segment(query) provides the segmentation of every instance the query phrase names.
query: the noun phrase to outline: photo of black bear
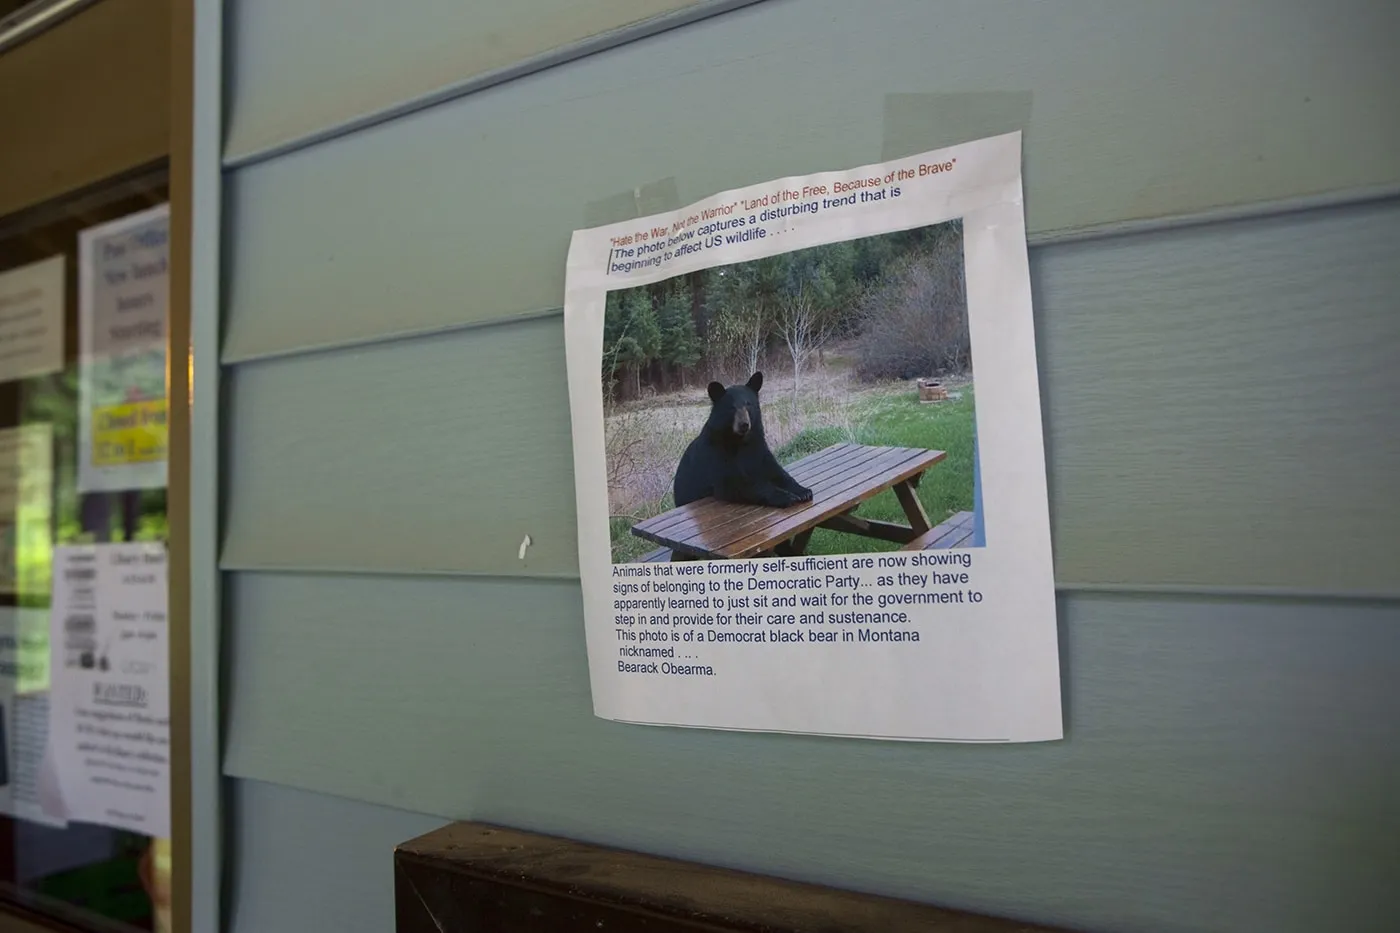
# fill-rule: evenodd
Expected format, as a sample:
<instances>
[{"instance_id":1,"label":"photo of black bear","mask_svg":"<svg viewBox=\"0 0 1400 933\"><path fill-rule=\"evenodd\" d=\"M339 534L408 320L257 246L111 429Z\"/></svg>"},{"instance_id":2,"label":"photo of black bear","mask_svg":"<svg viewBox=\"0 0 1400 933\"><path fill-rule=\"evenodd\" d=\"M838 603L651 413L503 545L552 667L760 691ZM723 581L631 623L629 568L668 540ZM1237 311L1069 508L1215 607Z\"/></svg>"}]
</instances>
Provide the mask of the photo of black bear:
<instances>
[{"instance_id":1,"label":"photo of black bear","mask_svg":"<svg viewBox=\"0 0 1400 933\"><path fill-rule=\"evenodd\" d=\"M723 501L783 508L812 500L812 491L795 481L780 464L768 445L764 432L759 395L763 380L762 372L754 372L745 384L726 387L721 382L711 382L707 388L712 407L705 425L687 447L678 464L673 485L675 506L680 506L708 497Z\"/></svg>"},{"instance_id":2,"label":"photo of black bear","mask_svg":"<svg viewBox=\"0 0 1400 933\"><path fill-rule=\"evenodd\" d=\"M848 555L900 550L927 534L938 547L982 547L975 402L961 218L935 224L780 252L687 272L656 281L621 282L607 292L603 310L600 380L609 542L613 563L735 559L749 556ZM927 458L925 451L938 456L906 480L890 480L912 458Z\"/></svg>"}]
</instances>

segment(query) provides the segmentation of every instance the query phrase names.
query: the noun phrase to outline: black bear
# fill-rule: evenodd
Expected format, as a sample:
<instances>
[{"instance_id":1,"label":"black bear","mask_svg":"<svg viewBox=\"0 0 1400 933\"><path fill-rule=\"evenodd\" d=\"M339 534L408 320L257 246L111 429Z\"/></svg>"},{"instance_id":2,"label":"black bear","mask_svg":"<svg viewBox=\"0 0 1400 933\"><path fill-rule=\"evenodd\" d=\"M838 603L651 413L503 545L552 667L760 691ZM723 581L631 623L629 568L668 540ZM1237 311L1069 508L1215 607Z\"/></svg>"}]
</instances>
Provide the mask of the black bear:
<instances>
[{"instance_id":1,"label":"black bear","mask_svg":"<svg viewBox=\"0 0 1400 933\"><path fill-rule=\"evenodd\" d=\"M708 420L698 436L691 441L679 462L673 485L675 505L680 506L710 496L728 502L784 507L812 500L812 491L798 483L785 471L769 448L765 438L758 395L763 379L761 372L755 372L745 384L726 387L718 382L710 382L708 392L712 405Z\"/></svg>"}]
</instances>

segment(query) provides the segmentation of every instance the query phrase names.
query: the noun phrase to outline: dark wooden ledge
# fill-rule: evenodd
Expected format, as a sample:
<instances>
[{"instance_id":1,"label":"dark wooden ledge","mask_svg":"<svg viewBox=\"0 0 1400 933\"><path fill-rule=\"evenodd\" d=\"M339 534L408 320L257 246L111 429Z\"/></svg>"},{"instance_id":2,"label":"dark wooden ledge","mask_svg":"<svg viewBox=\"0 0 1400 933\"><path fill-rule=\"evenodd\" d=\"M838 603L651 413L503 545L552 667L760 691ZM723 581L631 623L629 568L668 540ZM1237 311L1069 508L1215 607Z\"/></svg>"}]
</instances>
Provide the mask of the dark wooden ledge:
<instances>
[{"instance_id":1,"label":"dark wooden ledge","mask_svg":"<svg viewBox=\"0 0 1400 933\"><path fill-rule=\"evenodd\" d=\"M483 824L455 823L399 845L394 856L397 933L681 933L738 933L1041 933L1067 933L1053 928L938 908L929 905L784 880Z\"/></svg>"}]
</instances>

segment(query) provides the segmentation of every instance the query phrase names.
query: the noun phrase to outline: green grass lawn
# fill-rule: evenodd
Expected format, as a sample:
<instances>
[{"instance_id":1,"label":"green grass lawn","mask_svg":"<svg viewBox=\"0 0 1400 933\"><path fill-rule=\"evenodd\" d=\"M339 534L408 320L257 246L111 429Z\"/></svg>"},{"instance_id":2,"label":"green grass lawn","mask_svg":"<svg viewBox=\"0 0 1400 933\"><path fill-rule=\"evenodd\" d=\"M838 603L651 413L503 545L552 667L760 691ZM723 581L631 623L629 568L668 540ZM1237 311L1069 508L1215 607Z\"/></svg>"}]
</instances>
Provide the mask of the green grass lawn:
<instances>
[{"instance_id":1,"label":"green grass lawn","mask_svg":"<svg viewBox=\"0 0 1400 933\"><path fill-rule=\"evenodd\" d=\"M907 391L861 399L846 413L854 431L831 425L815 425L804 430L774 453L786 465L836 443L849 442L881 446L896 446L946 450L947 457L924 474L916 493L934 525L959 512L973 509L973 389L968 385L960 398L934 404L920 404L914 392ZM613 562L627 562L657 547L630 533L631 525L673 507L670 495L641 514L611 518ZM817 528L808 545L807 554L838 554L898 550L898 544ZM888 490L860 505L855 514L863 517L907 524L907 520L893 492Z\"/></svg>"},{"instance_id":2,"label":"green grass lawn","mask_svg":"<svg viewBox=\"0 0 1400 933\"><path fill-rule=\"evenodd\" d=\"M948 456L924 474L916 493L934 525L959 512L973 509L973 399L970 387L960 398L934 404L922 404L910 393L875 398L859 407L853 441L866 445L911 447L945 450ZM812 554L838 554L898 550L899 544L818 528L813 534L806 552ZM818 428L806 430L776 454L786 464L848 438L829 429ZM907 524L908 520L892 490L887 490L862 504L854 514L868 518Z\"/></svg>"},{"instance_id":3,"label":"green grass lawn","mask_svg":"<svg viewBox=\"0 0 1400 933\"><path fill-rule=\"evenodd\" d=\"M630 562L659 547L656 543L633 535L630 529L634 524L670 509L673 505L673 498L668 494L662 502L635 515L617 516L610 516L610 531L613 563L625 563Z\"/></svg>"}]
</instances>

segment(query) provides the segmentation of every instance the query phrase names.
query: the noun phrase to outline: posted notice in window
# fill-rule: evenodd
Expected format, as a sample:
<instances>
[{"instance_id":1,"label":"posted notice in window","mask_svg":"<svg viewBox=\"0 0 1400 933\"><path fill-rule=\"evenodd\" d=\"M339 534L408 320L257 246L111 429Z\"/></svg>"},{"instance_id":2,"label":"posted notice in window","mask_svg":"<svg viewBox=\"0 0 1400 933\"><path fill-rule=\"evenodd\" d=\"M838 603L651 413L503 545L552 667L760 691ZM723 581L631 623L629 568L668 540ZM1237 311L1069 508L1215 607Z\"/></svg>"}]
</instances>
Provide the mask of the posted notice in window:
<instances>
[{"instance_id":1,"label":"posted notice in window","mask_svg":"<svg viewBox=\"0 0 1400 933\"><path fill-rule=\"evenodd\" d=\"M79 318L80 372L79 439L77 488L83 493L165 487L167 479L167 415L166 331L168 296L169 211L164 204L82 231L79 240Z\"/></svg>"},{"instance_id":2,"label":"posted notice in window","mask_svg":"<svg viewBox=\"0 0 1400 933\"><path fill-rule=\"evenodd\" d=\"M47 692L48 670L49 618L47 609L0 607L0 813L51 826L62 827L66 822L44 811L40 795L41 773L47 738L49 697Z\"/></svg>"},{"instance_id":3,"label":"posted notice in window","mask_svg":"<svg viewBox=\"0 0 1400 933\"><path fill-rule=\"evenodd\" d=\"M66 267L65 257L61 254L0 273L0 382L30 378L61 371L64 364L65 279Z\"/></svg>"},{"instance_id":4,"label":"posted notice in window","mask_svg":"<svg viewBox=\"0 0 1400 933\"><path fill-rule=\"evenodd\" d=\"M928 741L1021 742L1063 738L1050 526L1022 192L1019 132L877 164L767 182L718 194L677 210L574 232L566 265L565 326L587 650L595 714L605 719L643 724Z\"/></svg>"},{"instance_id":5,"label":"posted notice in window","mask_svg":"<svg viewBox=\"0 0 1400 933\"><path fill-rule=\"evenodd\" d=\"M170 832L168 637L166 549L158 542L67 546L55 549L53 596L50 613L50 683L48 793L40 793L46 811L53 817L114 827L163 838Z\"/></svg>"}]
</instances>

